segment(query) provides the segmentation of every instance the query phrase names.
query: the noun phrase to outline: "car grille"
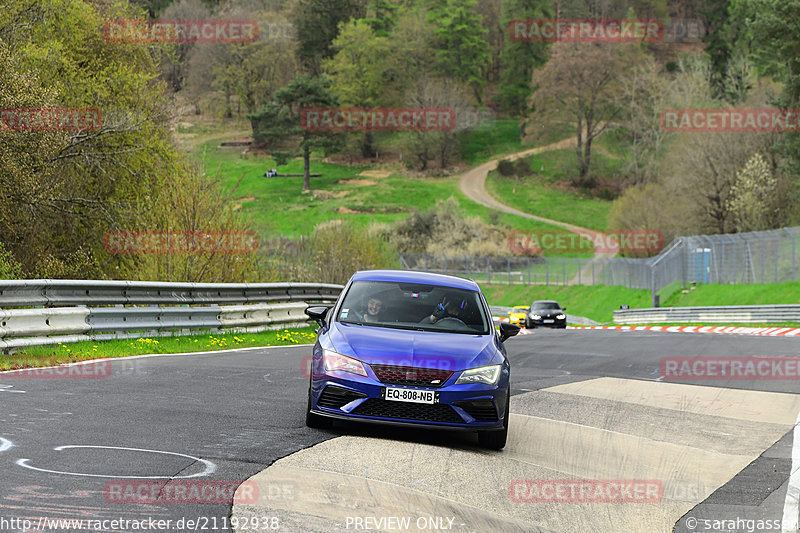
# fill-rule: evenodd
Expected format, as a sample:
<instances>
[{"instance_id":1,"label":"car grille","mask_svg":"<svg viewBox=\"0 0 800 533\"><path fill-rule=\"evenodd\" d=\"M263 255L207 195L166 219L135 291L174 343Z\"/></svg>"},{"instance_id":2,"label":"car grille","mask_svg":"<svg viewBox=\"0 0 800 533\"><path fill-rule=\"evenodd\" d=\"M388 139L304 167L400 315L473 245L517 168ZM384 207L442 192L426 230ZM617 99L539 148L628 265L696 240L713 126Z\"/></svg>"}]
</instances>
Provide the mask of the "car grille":
<instances>
[{"instance_id":1,"label":"car grille","mask_svg":"<svg viewBox=\"0 0 800 533\"><path fill-rule=\"evenodd\" d=\"M359 405L351 414L378 417L452 423L464 423L463 419L447 404L420 404L390 401L372 398Z\"/></svg>"},{"instance_id":2,"label":"car grille","mask_svg":"<svg viewBox=\"0 0 800 533\"><path fill-rule=\"evenodd\" d=\"M357 399L366 397L366 395L358 392L343 388L329 385L324 389L317 402L318 406L327 408L338 409L350 402Z\"/></svg>"},{"instance_id":3,"label":"car grille","mask_svg":"<svg viewBox=\"0 0 800 533\"><path fill-rule=\"evenodd\" d=\"M453 371L448 370L406 366L387 365L374 364L370 366L378 379L382 383L398 385L415 386L423 386L433 388L441 387L452 375Z\"/></svg>"},{"instance_id":4,"label":"car grille","mask_svg":"<svg viewBox=\"0 0 800 533\"><path fill-rule=\"evenodd\" d=\"M488 399L483 399L481 400L474 400L455 402L452 404L461 408L478 421L497 421L498 419L497 411L493 401Z\"/></svg>"}]
</instances>

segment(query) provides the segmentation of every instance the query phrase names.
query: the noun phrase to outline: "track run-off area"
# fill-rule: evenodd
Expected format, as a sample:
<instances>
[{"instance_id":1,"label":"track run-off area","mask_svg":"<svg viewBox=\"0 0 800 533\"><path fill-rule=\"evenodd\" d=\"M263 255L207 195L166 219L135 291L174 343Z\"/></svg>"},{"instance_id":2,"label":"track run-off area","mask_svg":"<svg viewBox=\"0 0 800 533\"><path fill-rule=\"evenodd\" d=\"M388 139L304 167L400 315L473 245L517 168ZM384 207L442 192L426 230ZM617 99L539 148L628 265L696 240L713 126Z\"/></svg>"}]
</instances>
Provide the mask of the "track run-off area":
<instances>
[{"instance_id":1,"label":"track run-off area","mask_svg":"<svg viewBox=\"0 0 800 533\"><path fill-rule=\"evenodd\" d=\"M505 342L513 370L509 444L500 452L481 449L474 434L340 423L328 431L305 428L308 346L261 348L183 355L134 357L110 361L110 371L98 376L0 373L0 531L323 531L606 532L797 531L800 484L800 396L797 378L775 376L728 379L665 379L661 371L664 358L795 358L800 352L800 338L629 330L534 330ZM41 528L60 519L76 521L70 526ZM153 501L141 500L144 486Z\"/></svg>"}]
</instances>

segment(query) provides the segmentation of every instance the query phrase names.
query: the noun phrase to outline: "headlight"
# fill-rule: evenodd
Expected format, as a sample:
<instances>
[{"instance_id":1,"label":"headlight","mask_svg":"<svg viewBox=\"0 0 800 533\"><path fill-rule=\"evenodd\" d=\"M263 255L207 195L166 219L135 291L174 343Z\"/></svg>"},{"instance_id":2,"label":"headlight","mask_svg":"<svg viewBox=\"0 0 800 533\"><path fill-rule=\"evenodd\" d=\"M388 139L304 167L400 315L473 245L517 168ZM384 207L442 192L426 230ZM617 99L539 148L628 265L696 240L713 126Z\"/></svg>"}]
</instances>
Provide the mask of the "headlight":
<instances>
[{"instance_id":1,"label":"headlight","mask_svg":"<svg viewBox=\"0 0 800 533\"><path fill-rule=\"evenodd\" d=\"M555 316L557 317L556 318L560 320L566 318L566 315L564 314L559 314Z\"/></svg>"},{"instance_id":2,"label":"headlight","mask_svg":"<svg viewBox=\"0 0 800 533\"><path fill-rule=\"evenodd\" d=\"M537 320L541 319L541 316L537 314L532 313L529 315L531 319Z\"/></svg>"},{"instance_id":3,"label":"headlight","mask_svg":"<svg viewBox=\"0 0 800 533\"><path fill-rule=\"evenodd\" d=\"M355 359L342 355L330 350L324 350L323 352L324 366L326 371L342 371L361 375L366 377L367 374L362 363Z\"/></svg>"},{"instance_id":4,"label":"headlight","mask_svg":"<svg viewBox=\"0 0 800 533\"><path fill-rule=\"evenodd\" d=\"M482 383L492 385L496 384L500 375L501 365L493 365L489 366L481 367L463 371L461 375L455 383L457 385L461 384Z\"/></svg>"}]
</instances>

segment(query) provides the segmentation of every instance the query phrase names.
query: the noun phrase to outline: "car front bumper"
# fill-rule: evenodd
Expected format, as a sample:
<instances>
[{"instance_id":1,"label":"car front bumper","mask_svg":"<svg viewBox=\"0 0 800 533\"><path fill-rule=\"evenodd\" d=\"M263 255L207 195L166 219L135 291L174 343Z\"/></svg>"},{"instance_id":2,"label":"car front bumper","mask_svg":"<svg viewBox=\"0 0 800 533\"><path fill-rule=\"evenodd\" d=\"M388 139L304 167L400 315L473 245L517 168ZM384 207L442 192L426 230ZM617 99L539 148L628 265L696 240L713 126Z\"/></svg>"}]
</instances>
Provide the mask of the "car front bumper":
<instances>
[{"instance_id":1,"label":"car front bumper","mask_svg":"<svg viewBox=\"0 0 800 533\"><path fill-rule=\"evenodd\" d=\"M311 412L318 415L345 420L442 429L475 431L503 429L508 384L508 366L504 368L496 385L475 384L447 385L438 388L406 386L384 383L372 378L340 372L331 372L312 380L311 391ZM382 390L387 387L433 391L437 393L437 403L427 404L382 399Z\"/></svg>"}]
</instances>

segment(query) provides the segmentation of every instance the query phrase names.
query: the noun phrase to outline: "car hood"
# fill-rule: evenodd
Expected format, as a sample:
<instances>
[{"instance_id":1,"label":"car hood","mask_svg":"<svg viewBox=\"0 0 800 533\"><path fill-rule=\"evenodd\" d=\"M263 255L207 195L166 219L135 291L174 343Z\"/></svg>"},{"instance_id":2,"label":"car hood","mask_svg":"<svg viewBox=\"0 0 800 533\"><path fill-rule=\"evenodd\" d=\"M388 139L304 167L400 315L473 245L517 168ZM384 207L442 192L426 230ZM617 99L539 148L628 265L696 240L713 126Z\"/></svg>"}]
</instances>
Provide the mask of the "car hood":
<instances>
[{"instance_id":1,"label":"car hood","mask_svg":"<svg viewBox=\"0 0 800 533\"><path fill-rule=\"evenodd\" d=\"M331 327L329 337L335 351L344 355L350 356L368 364L383 364L432 368L447 368L453 370L460 370L501 363L504 357L497 347L496 335L473 335L407 330L349 324L334 322Z\"/></svg>"}]
</instances>

